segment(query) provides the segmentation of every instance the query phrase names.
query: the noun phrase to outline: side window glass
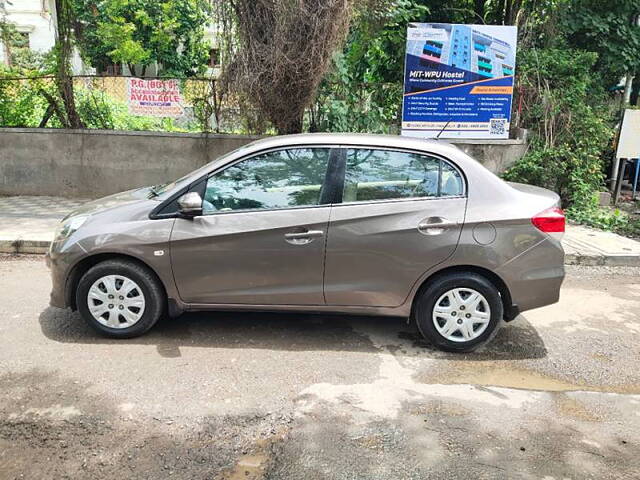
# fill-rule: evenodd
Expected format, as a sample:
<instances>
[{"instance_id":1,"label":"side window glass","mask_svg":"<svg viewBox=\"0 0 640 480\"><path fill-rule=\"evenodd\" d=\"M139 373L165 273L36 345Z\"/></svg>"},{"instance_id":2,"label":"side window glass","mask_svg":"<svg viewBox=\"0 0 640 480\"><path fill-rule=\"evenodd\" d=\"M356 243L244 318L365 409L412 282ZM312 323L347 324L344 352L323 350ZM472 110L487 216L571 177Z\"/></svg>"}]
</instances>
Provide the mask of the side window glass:
<instances>
[{"instance_id":1,"label":"side window glass","mask_svg":"<svg viewBox=\"0 0 640 480\"><path fill-rule=\"evenodd\" d=\"M220 211L258 209L270 209L319 205L322 188L329 160L329 148L301 148L275 151L259 155L245 160L209 177L206 187L203 204L203 213L208 214Z\"/></svg>"},{"instance_id":2,"label":"side window glass","mask_svg":"<svg viewBox=\"0 0 640 480\"><path fill-rule=\"evenodd\" d=\"M464 194L464 185L460 173L452 166L443 160L442 165L441 190L441 196L459 196Z\"/></svg>"},{"instance_id":3,"label":"side window glass","mask_svg":"<svg viewBox=\"0 0 640 480\"><path fill-rule=\"evenodd\" d=\"M365 201L438 196L440 159L425 155L387 150L357 149L347 149L347 155L346 172L343 196L343 202Z\"/></svg>"}]
</instances>

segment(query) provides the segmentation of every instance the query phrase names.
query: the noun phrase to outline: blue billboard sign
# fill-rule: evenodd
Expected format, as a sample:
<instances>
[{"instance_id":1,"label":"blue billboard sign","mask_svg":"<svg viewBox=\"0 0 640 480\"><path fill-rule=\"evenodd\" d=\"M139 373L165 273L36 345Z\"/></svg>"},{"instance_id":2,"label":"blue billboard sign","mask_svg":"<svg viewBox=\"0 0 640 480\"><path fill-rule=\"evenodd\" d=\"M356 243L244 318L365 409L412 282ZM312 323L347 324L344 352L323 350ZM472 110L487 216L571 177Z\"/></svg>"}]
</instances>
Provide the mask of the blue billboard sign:
<instances>
[{"instance_id":1,"label":"blue billboard sign","mask_svg":"<svg viewBox=\"0 0 640 480\"><path fill-rule=\"evenodd\" d=\"M429 23L413 23L408 26L405 68L402 125L402 134L406 136L452 138L489 139L508 138L509 134L515 67L517 28L513 26L496 26Z\"/></svg>"}]
</instances>

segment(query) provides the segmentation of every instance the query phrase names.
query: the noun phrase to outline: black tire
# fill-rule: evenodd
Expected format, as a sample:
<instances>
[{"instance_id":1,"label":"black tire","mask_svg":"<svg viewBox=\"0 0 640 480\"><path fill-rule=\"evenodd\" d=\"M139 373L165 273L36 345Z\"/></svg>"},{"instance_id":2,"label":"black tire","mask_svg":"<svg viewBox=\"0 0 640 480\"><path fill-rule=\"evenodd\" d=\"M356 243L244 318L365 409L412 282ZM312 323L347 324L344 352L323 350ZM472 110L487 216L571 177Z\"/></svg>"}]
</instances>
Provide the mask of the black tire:
<instances>
[{"instance_id":1,"label":"black tire","mask_svg":"<svg viewBox=\"0 0 640 480\"><path fill-rule=\"evenodd\" d=\"M470 272L457 272L455 273L445 274L435 279L424 289L420 292L416 302L413 314L416 326L423 337L439 349L450 352L469 352L490 341L495 335L503 317L503 304L498 290L493 283L486 278L478 274ZM453 341L446 338L436 329L432 316L435 305L439 298L447 292L456 288L471 288L484 296L490 308L490 319L487 327L481 335L469 341Z\"/></svg>"},{"instance_id":2,"label":"black tire","mask_svg":"<svg viewBox=\"0 0 640 480\"><path fill-rule=\"evenodd\" d=\"M92 267L81 277L76 290L76 303L78 310L82 317L88 324L102 335L114 338L130 338L142 335L146 332L164 315L166 302L166 295L162 286L156 275L147 268L134 262L123 260L107 260ZM119 275L131 279L141 288L145 301L144 311L140 319L130 327L122 328L111 328L98 322L93 316L87 303L87 296L90 288L96 281L107 275Z\"/></svg>"}]
</instances>

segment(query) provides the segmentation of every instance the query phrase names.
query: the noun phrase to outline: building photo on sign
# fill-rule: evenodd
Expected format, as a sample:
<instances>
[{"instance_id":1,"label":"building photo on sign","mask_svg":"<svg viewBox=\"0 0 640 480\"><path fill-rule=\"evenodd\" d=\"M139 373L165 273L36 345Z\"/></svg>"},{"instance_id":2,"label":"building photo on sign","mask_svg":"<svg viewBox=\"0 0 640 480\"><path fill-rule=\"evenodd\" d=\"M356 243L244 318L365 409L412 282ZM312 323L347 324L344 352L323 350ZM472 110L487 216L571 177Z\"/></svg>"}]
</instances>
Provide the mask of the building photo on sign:
<instances>
[{"instance_id":1,"label":"building photo on sign","mask_svg":"<svg viewBox=\"0 0 640 480\"><path fill-rule=\"evenodd\" d=\"M183 99L180 90L180 84L178 80L165 80L149 79L127 78L127 96L129 111L132 115L163 117L181 117L185 114L183 106Z\"/></svg>"},{"instance_id":2,"label":"building photo on sign","mask_svg":"<svg viewBox=\"0 0 640 480\"><path fill-rule=\"evenodd\" d=\"M509 133L516 56L517 28L512 26L497 26L430 23L412 23L407 30L402 125L402 134L407 136L433 138L506 139Z\"/></svg>"}]
</instances>

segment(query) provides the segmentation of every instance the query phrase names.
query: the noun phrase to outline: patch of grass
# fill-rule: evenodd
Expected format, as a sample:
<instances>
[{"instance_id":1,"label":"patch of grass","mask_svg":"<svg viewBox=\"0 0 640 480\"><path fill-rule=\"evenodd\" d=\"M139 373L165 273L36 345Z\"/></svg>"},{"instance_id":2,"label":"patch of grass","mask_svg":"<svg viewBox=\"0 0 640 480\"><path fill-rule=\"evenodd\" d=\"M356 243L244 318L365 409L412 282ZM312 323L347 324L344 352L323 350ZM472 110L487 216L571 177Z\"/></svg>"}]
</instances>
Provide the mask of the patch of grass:
<instances>
[{"instance_id":1,"label":"patch of grass","mask_svg":"<svg viewBox=\"0 0 640 480\"><path fill-rule=\"evenodd\" d=\"M579 208L569 207L566 211L568 218L577 223L600 229L617 233L626 236L634 238L640 238L640 203L636 201L621 202L617 207L610 206L606 207L599 206L595 203L586 208L583 203Z\"/></svg>"}]
</instances>

